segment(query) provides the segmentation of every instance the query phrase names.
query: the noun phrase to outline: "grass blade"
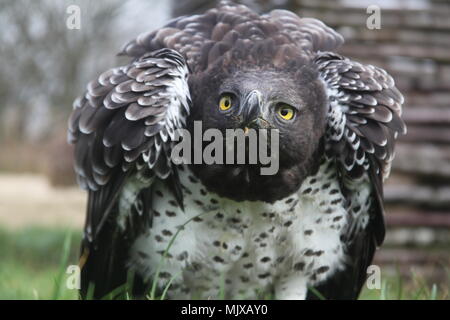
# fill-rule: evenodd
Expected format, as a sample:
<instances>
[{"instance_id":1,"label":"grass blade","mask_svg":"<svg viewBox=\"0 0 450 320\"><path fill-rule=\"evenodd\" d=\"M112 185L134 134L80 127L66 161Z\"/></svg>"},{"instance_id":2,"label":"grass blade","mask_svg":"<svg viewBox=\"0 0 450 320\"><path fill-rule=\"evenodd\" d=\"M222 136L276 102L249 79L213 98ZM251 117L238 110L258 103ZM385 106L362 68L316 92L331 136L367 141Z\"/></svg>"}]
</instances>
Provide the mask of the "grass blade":
<instances>
[{"instance_id":1,"label":"grass blade","mask_svg":"<svg viewBox=\"0 0 450 320\"><path fill-rule=\"evenodd\" d=\"M182 272L179 272L177 273L173 276L172 276L164 289L162 294L160 300L164 300L168 290L170 287L172 283L175 279L176 277L180 276Z\"/></svg>"},{"instance_id":2,"label":"grass blade","mask_svg":"<svg viewBox=\"0 0 450 320\"><path fill-rule=\"evenodd\" d=\"M69 258L70 254L71 242L72 233L68 232L64 240L63 247L62 256L60 264L59 271L56 277L55 282L54 291L52 296L52 300L56 300L60 299L62 290L62 284L68 263Z\"/></svg>"},{"instance_id":3,"label":"grass blade","mask_svg":"<svg viewBox=\"0 0 450 320\"><path fill-rule=\"evenodd\" d=\"M308 290L310 290L318 299L322 300L326 300L326 299L317 289L313 287L309 287Z\"/></svg>"},{"instance_id":4,"label":"grass blade","mask_svg":"<svg viewBox=\"0 0 450 320\"><path fill-rule=\"evenodd\" d=\"M178 227L178 229L174 235L172 237L161 258L158 264L154 277L151 289L150 295L150 299L153 300L155 299L156 291L157 287L157 283L159 279L159 275L161 271L163 264L167 257L169 251L180 232L184 229L187 224L196 218L200 217L201 216L206 213L202 213L202 214L197 215L187 220L185 223Z\"/></svg>"}]
</instances>

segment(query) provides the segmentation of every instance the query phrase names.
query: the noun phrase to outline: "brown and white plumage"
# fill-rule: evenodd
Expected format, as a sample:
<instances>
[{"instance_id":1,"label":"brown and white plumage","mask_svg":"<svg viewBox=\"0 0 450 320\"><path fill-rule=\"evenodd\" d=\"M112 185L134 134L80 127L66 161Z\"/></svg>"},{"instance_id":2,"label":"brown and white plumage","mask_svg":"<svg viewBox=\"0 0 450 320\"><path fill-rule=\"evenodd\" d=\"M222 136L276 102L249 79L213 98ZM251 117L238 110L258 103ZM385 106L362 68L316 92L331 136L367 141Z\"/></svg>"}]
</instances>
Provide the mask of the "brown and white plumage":
<instances>
[{"instance_id":1,"label":"brown and white plumage","mask_svg":"<svg viewBox=\"0 0 450 320\"><path fill-rule=\"evenodd\" d=\"M317 19L301 18L289 11L277 10L260 16L244 6L224 2L204 14L174 19L161 29L142 35L125 46L121 54L131 57L130 65L109 70L88 85L86 94L76 101L69 125L69 141L75 144L75 168L80 184L90 192L82 254L82 292L86 295L90 281L95 284L95 296L99 297L126 282L128 270L136 272L134 292L142 295L155 269L155 258L163 245L167 245L167 235L193 214L230 212L230 222L204 219L208 224L198 229L194 227L173 248L181 258L174 271L185 275L172 297L187 297L180 294L193 277L192 265L209 266L199 277L208 287L208 280L218 269L235 270L242 261L247 265L257 263L246 259L258 259L262 277L251 278L245 272L236 279L230 279L230 292L238 292L241 285L275 291L276 298L305 298L308 285L316 287L328 298L357 298L365 277L365 270L371 262L375 248L383 242L384 234L382 181L387 177L394 152L394 142L397 135L405 133L405 126L400 117L403 100L392 79L384 70L355 62L331 52L344 42L342 37ZM222 84L229 82L241 88L256 86L277 93L289 92L290 97L306 106L298 126L301 131L287 129L289 141L299 141L300 145L284 146L280 173L270 178L254 177L247 187L224 167L187 167L174 165L170 158L175 129L189 127L193 120L204 120L211 127L220 127L221 116L207 109ZM209 226L215 230L245 230L232 236L240 242L234 246L249 249L250 253L224 253L225 257L218 256L215 248L218 240L210 239L211 248L198 239L213 238L218 231L204 232ZM273 234L260 240L273 250L260 257L253 241L238 240L246 233L259 232L264 235L266 226ZM302 288L285 288L282 274L289 274L290 281ZM249 210L245 219L234 216L241 205ZM290 218L259 219L254 217L270 213ZM284 264L275 264L274 252L283 252ZM292 239L291 245L277 243L282 238ZM192 250L185 257L183 245ZM213 285L204 292L214 292ZM212 266L208 260L208 255L212 255Z\"/></svg>"}]
</instances>

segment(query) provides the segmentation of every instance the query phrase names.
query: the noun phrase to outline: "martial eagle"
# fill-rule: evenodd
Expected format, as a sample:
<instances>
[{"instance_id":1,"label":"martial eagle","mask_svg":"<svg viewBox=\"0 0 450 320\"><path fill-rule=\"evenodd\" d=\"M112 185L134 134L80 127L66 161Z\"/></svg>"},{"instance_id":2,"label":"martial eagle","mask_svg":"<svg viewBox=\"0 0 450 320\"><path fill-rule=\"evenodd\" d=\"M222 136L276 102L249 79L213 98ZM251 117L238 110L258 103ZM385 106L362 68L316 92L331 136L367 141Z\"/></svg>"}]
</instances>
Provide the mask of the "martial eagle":
<instances>
[{"instance_id":1,"label":"martial eagle","mask_svg":"<svg viewBox=\"0 0 450 320\"><path fill-rule=\"evenodd\" d=\"M203 14L176 18L160 29L139 36L124 47L121 54L130 58L129 64L108 70L88 84L86 93L75 101L69 124L68 140L75 145L75 169L80 185L88 191L88 206L80 259L82 270L82 296L102 297L131 282L130 293L137 297L146 297L152 288L159 294L166 290L166 297L177 299L204 298L238 298L313 299L321 295L328 299L354 299L358 297L376 249L384 240L383 181L389 174L396 136L407 131L400 116L403 99L391 76L378 67L356 62L333 52L343 43L343 37L317 19L299 17L290 11L274 10L261 16L244 6L225 1ZM273 128L279 131L279 171L273 175L260 175L259 164L198 164L176 163L170 159L178 129L191 130L199 120L203 129Z\"/></svg>"}]
</instances>

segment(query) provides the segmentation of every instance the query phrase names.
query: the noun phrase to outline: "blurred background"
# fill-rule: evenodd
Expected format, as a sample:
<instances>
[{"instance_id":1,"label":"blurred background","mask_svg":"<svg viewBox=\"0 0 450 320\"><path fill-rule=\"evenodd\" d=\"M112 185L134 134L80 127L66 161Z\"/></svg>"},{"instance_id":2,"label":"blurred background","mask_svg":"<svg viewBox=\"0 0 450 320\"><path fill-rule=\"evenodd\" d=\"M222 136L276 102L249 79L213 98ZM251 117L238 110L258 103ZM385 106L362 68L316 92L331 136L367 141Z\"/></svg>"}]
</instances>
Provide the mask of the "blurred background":
<instances>
[{"instance_id":1,"label":"blurred background","mask_svg":"<svg viewBox=\"0 0 450 320\"><path fill-rule=\"evenodd\" d=\"M29 299L76 298L76 291L64 290L54 282L63 278L66 264L77 263L78 244L83 223L86 198L84 193L77 188L72 170L72 148L66 144L66 126L73 100L82 93L87 82L108 68L127 62L115 56L121 46L141 33L160 27L173 16L198 13L214 5L214 0L129 0L91 1L87 0L39 1L0 1L0 189L0 299ZM408 126L408 134L399 140L391 177L385 187L388 230L385 244L377 253L375 264L380 265L383 277L382 290L365 290L363 298L449 299L450 265L450 1L440 0L238 0L262 13L275 8L289 9L302 16L318 18L342 34L347 41L338 52L359 61L380 66L391 74L406 99L403 116ZM365 24L369 14L365 11L372 4L381 8L381 29L369 30ZM70 30L66 25L68 7L74 4L81 8L81 29Z\"/></svg>"}]
</instances>

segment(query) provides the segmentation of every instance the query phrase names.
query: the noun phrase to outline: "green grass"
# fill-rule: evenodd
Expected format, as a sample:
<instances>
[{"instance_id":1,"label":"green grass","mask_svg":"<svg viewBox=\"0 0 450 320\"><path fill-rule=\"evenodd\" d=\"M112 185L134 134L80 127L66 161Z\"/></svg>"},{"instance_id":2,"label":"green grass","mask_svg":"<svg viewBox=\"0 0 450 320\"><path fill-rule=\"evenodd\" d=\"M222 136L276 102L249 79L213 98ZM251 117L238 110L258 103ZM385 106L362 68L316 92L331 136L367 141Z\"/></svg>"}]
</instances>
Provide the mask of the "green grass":
<instances>
[{"instance_id":1,"label":"green grass","mask_svg":"<svg viewBox=\"0 0 450 320\"><path fill-rule=\"evenodd\" d=\"M65 275L66 266L70 264L77 264L78 256L78 245L81 238L80 233L60 230L33 227L14 232L0 229L0 299L75 299L79 296L76 290L69 290L65 288L66 273ZM64 247L65 240L70 233L73 245ZM61 261L63 256L67 257L66 261Z\"/></svg>"},{"instance_id":2,"label":"green grass","mask_svg":"<svg viewBox=\"0 0 450 320\"><path fill-rule=\"evenodd\" d=\"M78 290L68 290L65 285L68 275L65 270L70 263L76 265L78 260L78 248L81 237L80 232L43 228L31 227L18 231L12 231L0 230L0 299L78 299ZM429 283L424 279L412 273L409 277L403 277L392 275L382 275L382 287L378 290L364 289L361 295L362 300L395 300L399 299L418 300L434 300L449 299L450 276L447 282L437 284ZM163 291L162 296L157 296L153 287L149 294L148 299L164 299L169 283ZM219 299L224 297L223 291Z\"/></svg>"},{"instance_id":3,"label":"green grass","mask_svg":"<svg viewBox=\"0 0 450 320\"><path fill-rule=\"evenodd\" d=\"M404 281L398 276L386 277L382 284L381 289L377 290L370 290L365 287L361 294L360 300L449 300L449 284L450 280L439 286L436 284L428 284L425 279L412 274L410 279L408 279L408 283L403 283Z\"/></svg>"}]
</instances>

